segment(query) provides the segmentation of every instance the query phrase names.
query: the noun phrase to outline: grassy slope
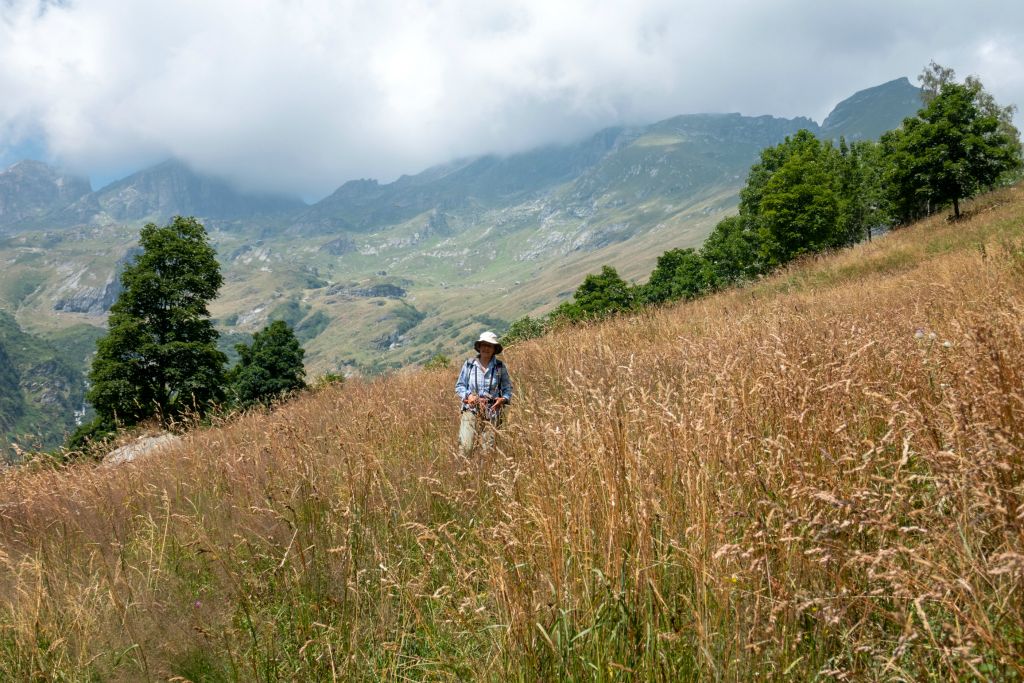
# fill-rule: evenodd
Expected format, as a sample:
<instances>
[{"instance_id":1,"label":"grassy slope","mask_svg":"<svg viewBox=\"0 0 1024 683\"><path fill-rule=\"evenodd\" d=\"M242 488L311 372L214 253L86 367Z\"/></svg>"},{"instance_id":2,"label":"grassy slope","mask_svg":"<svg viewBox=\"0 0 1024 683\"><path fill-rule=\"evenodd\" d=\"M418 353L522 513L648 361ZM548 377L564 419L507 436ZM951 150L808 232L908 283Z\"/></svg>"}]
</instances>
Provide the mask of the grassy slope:
<instances>
[{"instance_id":1,"label":"grassy slope","mask_svg":"<svg viewBox=\"0 0 1024 683\"><path fill-rule=\"evenodd\" d=\"M745 288L647 314L556 333L506 353L519 392L497 458L467 463L454 458L455 409L452 371L406 372L301 397L271 415L253 415L189 434L183 447L114 470L81 465L65 471L16 471L0 484L0 669L18 679L133 680L182 676L195 680L554 680L930 679L1021 679L1024 650L1024 187L980 199L971 218L952 226L937 218L837 255L810 261Z\"/></svg>"}]
</instances>

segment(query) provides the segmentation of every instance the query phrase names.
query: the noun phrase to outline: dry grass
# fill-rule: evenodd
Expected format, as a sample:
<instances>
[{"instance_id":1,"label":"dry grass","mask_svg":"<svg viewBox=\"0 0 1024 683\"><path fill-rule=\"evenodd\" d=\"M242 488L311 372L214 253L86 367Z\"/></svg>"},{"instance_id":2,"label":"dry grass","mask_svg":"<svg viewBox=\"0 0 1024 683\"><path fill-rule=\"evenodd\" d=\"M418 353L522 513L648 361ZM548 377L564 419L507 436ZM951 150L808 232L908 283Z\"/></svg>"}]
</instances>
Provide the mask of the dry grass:
<instances>
[{"instance_id":1,"label":"dry grass","mask_svg":"<svg viewBox=\"0 0 1024 683\"><path fill-rule=\"evenodd\" d=\"M15 680L525 680L976 679L1022 680L1024 667L1024 190L1018 188L982 200L971 219L951 226L937 219L835 256L808 262L753 286L674 308L551 335L506 353L519 393L496 458L462 463L453 455L456 418L452 372L410 372L302 397L276 411L193 432L183 448L112 470L87 467L9 473L0 484L0 669Z\"/></svg>"}]
</instances>

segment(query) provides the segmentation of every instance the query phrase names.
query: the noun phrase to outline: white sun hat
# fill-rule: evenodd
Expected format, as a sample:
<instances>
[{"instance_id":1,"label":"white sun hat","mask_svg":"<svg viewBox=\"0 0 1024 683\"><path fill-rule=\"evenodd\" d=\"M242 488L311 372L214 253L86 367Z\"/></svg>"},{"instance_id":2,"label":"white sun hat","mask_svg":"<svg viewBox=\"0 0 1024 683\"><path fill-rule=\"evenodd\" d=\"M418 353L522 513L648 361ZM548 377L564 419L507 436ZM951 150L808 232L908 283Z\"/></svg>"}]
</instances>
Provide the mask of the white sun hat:
<instances>
[{"instance_id":1,"label":"white sun hat","mask_svg":"<svg viewBox=\"0 0 1024 683\"><path fill-rule=\"evenodd\" d=\"M480 336L478 340L474 344L474 349L479 352L480 345L482 342L491 344L495 347L494 354L496 355L501 353L503 349L498 337L493 331L485 331Z\"/></svg>"}]
</instances>

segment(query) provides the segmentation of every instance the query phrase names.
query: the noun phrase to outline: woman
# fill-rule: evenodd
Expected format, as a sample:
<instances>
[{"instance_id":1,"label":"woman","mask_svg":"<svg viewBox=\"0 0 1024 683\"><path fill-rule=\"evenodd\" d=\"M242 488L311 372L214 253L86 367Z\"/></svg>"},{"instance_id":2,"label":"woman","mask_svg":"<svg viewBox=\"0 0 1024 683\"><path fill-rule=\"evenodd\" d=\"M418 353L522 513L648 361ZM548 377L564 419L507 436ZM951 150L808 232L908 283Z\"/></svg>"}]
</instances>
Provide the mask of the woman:
<instances>
[{"instance_id":1,"label":"woman","mask_svg":"<svg viewBox=\"0 0 1024 683\"><path fill-rule=\"evenodd\" d=\"M496 356L502 352L503 348L494 332L484 331L474 345L478 356L465 361L455 386L456 393L462 401L459 441L461 454L465 457L470 455L477 435L482 433L481 443L484 451L489 451L494 445L494 431L500 424L501 409L511 401L513 386L505 365Z\"/></svg>"}]
</instances>

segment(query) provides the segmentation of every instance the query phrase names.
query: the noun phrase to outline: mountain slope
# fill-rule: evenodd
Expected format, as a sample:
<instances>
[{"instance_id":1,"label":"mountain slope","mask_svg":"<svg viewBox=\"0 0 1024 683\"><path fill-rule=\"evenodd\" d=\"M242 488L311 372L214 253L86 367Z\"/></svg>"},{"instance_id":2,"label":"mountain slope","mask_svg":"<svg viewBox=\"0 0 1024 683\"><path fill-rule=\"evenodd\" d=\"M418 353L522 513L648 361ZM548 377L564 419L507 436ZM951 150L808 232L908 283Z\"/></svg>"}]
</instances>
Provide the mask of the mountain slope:
<instances>
[{"instance_id":1,"label":"mountain slope","mask_svg":"<svg viewBox=\"0 0 1024 683\"><path fill-rule=\"evenodd\" d=\"M20 377L17 369L1 343L0 345L0 435L6 435L12 432L25 411L25 401L20 389ZM6 448L6 444L0 444L0 449ZM0 455L6 455L1 450Z\"/></svg>"},{"instance_id":2,"label":"mountain slope","mask_svg":"<svg viewBox=\"0 0 1024 683\"><path fill-rule=\"evenodd\" d=\"M8 313L0 311L0 461L12 457L11 442L17 442L23 450L59 447L76 425L76 414L83 408L85 388L83 381L86 359L99 333L93 326L73 327L47 338L25 332Z\"/></svg>"},{"instance_id":3,"label":"mountain slope","mask_svg":"<svg viewBox=\"0 0 1024 683\"><path fill-rule=\"evenodd\" d=\"M88 179L62 174L42 162L27 160L16 163L0 173L0 235L13 228L29 226L48 215L65 207L90 193L91 189Z\"/></svg>"},{"instance_id":4,"label":"mountain slope","mask_svg":"<svg viewBox=\"0 0 1024 683\"><path fill-rule=\"evenodd\" d=\"M902 680L1015 680L1022 674L1020 633L1024 633L1024 542L1019 515L1024 477L1024 267L1024 187L974 202L971 218L950 225L940 216L873 242L798 265L747 287L629 317L564 330L506 351L516 391L496 452L463 460L454 455L459 410L452 392L456 369L406 372L309 393L271 413L251 414L185 435L182 445L119 468L81 466L62 471L18 471L0 481L0 598L8 608L0 668L16 679L30 679L41 661L52 678L105 680L170 679L397 680L882 680L896 675Z\"/></svg>"},{"instance_id":5,"label":"mountain slope","mask_svg":"<svg viewBox=\"0 0 1024 683\"><path fill-rule=\"evenodd\" d=\"M859 92L839 103L821 125L821 135L826 138L836 140L843 136L848 141L867 139L877 139L883 133L897 126L905 117L910 116L922 106L921 89L913 85L904 77Z\"/></svg>"},{"instance_id":6,"label":"mountain slope","mask_svg":"<svg viewBox=\"0 0 1024 683\"><path fill-rule=\"evenodd\" d=\"M491 155L439 165L413 176L403 176L392 183L382 185L372 180L350 181L300 215L293 227L304 232L351 230L364 232L406 221L429 210L448 211L475 206L510 205L573 179L599 161L616 145L624 129L612 128L601 132L578 144L546 147L506 157Z\"/></svg>"}]
</instances>

